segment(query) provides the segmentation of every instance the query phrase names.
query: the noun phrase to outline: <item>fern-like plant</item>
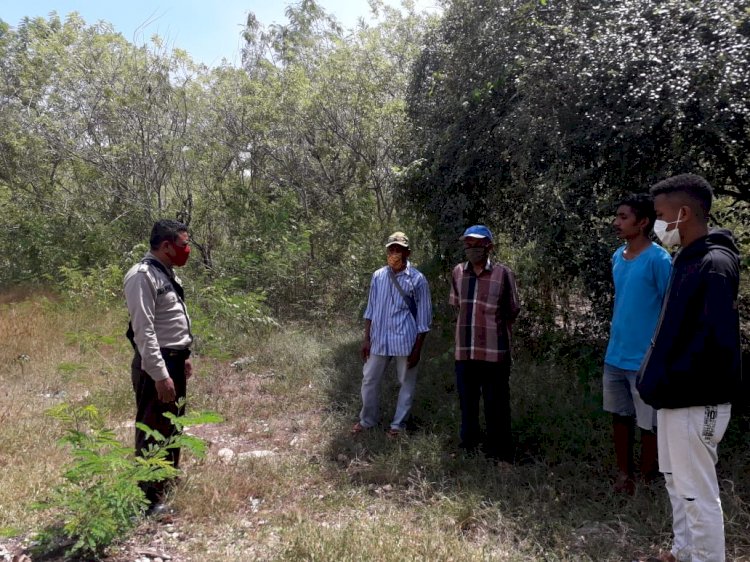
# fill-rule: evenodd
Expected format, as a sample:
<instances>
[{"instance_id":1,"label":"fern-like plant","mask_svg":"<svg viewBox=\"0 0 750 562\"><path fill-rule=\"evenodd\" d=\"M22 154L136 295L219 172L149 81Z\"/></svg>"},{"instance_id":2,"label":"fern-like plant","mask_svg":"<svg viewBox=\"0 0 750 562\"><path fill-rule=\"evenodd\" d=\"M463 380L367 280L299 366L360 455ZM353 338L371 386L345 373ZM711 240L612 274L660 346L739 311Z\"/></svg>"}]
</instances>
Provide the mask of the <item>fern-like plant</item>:
<instances>
[{"instance_id":1,"label":"fern-like plant","mask_svg":"<svg viewBox=\"0 0 750 562\"><path fill-rule=\"evenodd\" d=\"M41 551L60 541L70 545L65 554L72 556L97 556L114 541L125 536L135 525L148 504L139 483L159 481L175 477L180 472L166 459L168 450L177 447L187 448L199 457L205 454L206 445L201 439L181 433L184 427L206 423L215 423L223 420L217 413L205 412L181 416L167 415L179 432L168 438L142 424L138 426L155 440L142 457L136 457L131 446L123 445L116 437L113 431L105 427L103 415L93 405L77 406L61 404L48 410L47 414L63 423L65 432L59 443L72 447L73 462L65 468L62 484L56 487L47 501L37 504L40 509L54 509L61 514L62 524L51 527L39 534Z\"/></svg>"}]
</instances>

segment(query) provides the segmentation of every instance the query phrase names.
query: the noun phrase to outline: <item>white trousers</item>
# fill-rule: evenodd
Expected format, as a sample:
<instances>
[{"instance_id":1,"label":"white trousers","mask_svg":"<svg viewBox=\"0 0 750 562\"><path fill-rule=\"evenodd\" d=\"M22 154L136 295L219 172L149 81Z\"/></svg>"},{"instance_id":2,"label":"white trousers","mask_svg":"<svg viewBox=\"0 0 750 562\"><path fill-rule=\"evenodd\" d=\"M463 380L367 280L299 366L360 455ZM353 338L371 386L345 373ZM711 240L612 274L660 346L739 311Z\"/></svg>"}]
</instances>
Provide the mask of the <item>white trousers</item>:
<instances>
[{"instance_id":1,"label":"white trousers","mask_svg":"<svg viewBox=\"0 0 750 562\"><path fill-rule=\"evenodd\" d=\"M363 377L361 392L363 406L360 415L360 424L367 429L376 425L380 419L379 406L379 398L381 382L386 369L392 357L371 354L363 368ZM417 379L417 366L407 369L407 356L395 356L397 375L400 387L396 409L390 428L402 430L412 406Z\"/></svg>"},{"instance_id":2,"label":"white trousers","mask_svg":"<svg viewBox=\"0 0 750 562\"><path fill-rule=\"evenodd\" d=\"M659 469L664 475L673 513L673 540L672 553L680 562L725 562L725 541L722 509L715 466L718 460L717 447L725 432L730 418L731 410L730 403L716 406L700 406L676 409L661 409L657 412Z\"/></svg>"}]
</instances>

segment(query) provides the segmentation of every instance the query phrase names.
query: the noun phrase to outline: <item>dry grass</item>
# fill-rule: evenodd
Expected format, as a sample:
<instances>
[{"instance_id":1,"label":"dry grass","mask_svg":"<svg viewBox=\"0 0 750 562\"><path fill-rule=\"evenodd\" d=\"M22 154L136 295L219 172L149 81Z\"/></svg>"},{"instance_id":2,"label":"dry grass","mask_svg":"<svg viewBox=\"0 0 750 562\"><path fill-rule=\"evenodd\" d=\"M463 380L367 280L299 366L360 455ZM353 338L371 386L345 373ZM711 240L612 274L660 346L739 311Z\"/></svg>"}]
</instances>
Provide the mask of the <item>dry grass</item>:
<instances>
[{"instance_id":1,"label":"dry grass","mask_svg":"<svg viewBox=\"0 0 750 562\"><path fill-rule=\"evenodd\" d=\"M213 409L225 416L225 423L191 429L211 444L206 459L185 458L185 475L172 500L177 513L171 522L144 521L131 538L111 549L110 562L130 562L147 554L167 553L173 561L248 560L308 561L497 560L628 560L669 543L670 510L662 487L640 490L634 498L613 497L609 490L613 467L606 420L600 413L592 382L569 372L570 365L517 364L513 387L519 465L503 471L479 458L455 456L457 411L450 361L442 352L447 343L433 334L422 368L415 407L416 428L396 442L377 431L354 439L347 433L359 406L360 365L356 355L358 330L347 327L290 326L245 345L243 366L199 356L195 359L196 375L189 385L190 409ZM0 398L0 528L8 535L25 536L52 521L52 514L29 509L30 502L45 497L69 459L66 451L54 444L61 430L41 413L59 401L88 401L107 411L111 424L125 440L131 440L133 407L129 378L129 348L121 334L126 318L118 307L105 314L90 308L70 308L26 295L22 301L0 304L0 381L5 391ZM750 482L747 438L735 427L720 455L730 560L750 560L748 492ZM396 391L392 387L383 389L383 409L392 409ZM219 450L232 449L234 458L221 460Z\"/></svg>"},{"instance_id":2,"label":"dry grass","mask_svg":"<svg viewBox=\"0 0 750 562\"><path fill-rule=\"evenodd\" d=\"M58 481L61 469L68 459L66 452L54 443L60 435L54 421L43 415L46 409L62 401L77 402L86 399L92 392L122 395L120 382L115 378L111 361L99 353L89 353L78 343L72 343L65 335L98 328L107 334L106 325L96 324L97 320L88 312L76 313L62 310L45 297L33 297L15 303L7 302L0 307L0 380L3 390L0 400L0 442L4 444L0 452L0 465L3 469L0 487L0 528L30 529L43 522L42 513L29 509L29 503L43 498L51 485Z\"/></svg>"}]
</instances>

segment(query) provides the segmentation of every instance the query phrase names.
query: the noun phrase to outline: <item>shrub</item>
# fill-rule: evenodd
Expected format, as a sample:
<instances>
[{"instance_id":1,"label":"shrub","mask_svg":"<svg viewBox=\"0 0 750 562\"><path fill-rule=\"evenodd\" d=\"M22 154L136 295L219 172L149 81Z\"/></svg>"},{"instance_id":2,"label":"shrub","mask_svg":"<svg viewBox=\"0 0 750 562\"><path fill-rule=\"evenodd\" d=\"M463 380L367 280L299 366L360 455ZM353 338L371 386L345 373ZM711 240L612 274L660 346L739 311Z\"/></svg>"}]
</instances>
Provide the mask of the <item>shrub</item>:
<instances>
[{"instance_id":1,"label":"shrub","mask_svg":"<svg viewBox=\"0 0 750 562\"><path fill-rule=\"evenodd\" d=\"M66 428L60 443L71 446L74 459L63 474L63 483L55 488L50 499L37 505L41 509L55 509L60 513L63 524L47 528L39 534L41 551L61 542L70 545L66 552L68 556L97 555L115 540L124 537L136 524L139 516L147 506L147 501L139 483L161 481L175 476L180 473L166 458L169 448L186 447L200 457L205 453L205 444L196 437L180 434L167 438L143 425L138 425L158 442L141 457L135 457L132 448L118 441L113 431L105 427L102 414L93 405L77 406L62 404L49 409L46 414L63 423ZM221 421L218 415L211 413L198 413L180 417L168 416L178 430L186 426Z\"/></svg>"},{"instance_id":2,"label":"shrub","mask_svg":"<svg viewBox=\"0 0 750 562\"><path fill-rule=\"evenodd\" d=\"M101 307L121 301L122 295L123 270L117 265L111 264L104 267L93 268L88 270L83 270L74 266L73 267L61 266L58 270L62 279L60 284L63 290L69 297L72 304L89 303L95 303Z\"/></svg>"}]
</instances>

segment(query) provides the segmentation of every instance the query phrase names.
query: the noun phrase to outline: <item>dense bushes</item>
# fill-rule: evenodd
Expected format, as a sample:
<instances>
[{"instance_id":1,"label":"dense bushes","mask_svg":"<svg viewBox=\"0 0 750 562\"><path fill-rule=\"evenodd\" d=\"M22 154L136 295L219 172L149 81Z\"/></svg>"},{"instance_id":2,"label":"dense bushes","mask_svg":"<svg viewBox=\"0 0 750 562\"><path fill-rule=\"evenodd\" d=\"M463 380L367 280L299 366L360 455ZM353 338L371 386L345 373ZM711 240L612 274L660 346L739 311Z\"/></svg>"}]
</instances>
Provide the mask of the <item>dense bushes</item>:
<instances>
[{"instance_id":1,"label":"dense bushes","mask_svg":"<svg viewBox=\"0 0 750 562\"><path fill-rule=\"evenodd\" d=\"M394 229L407 230L416 244L414 259L426 268L440 296L445 270L461 256L457 238L468 223L487 222L499 236L499 253L518 273L526 313L519 327L535 334L566 327L595 340L606 336L610 305L609 260L616 243L608 224L618 198L670 173L687 170L706 174L720 193L715 219L735 228L747 250L749 122L750 44L746 3L629 0L614 8L592 0L454 0L436 21L383 7L378 25L346 33L312 0L289 7L287 24L263 27L252 15L247 19L243 68L195 66L185 52L167 52L158 40L147 46L131 45L106 24L87 25L78 15L21 21L16 29L0 23L0 247L0 286L22 282L62 283L76 291L102 290L80 284L97 278L110 288L115 265L123 271L140 256L151 222L160 217L177 217L189 224L196 253L184 273L197 296L219 312L215 320L358 315L371 271L382 263L383 239Z\"/></svg>"},{"instance_id":2,"label":"dense bushes","mask_svg":"<svg viewBox=\"0 0 750 562\"><path fill-rule=\"evenodd\" d=\"M750 171L748 126L750 115L750 46L747 2L700 2L629 0L614 6L594 0L560 0L541 2L522 0L455 0L429 35L414 70L408 101L412 126L411 161L404 173L405 198L423 214L442 250L447 249L464 224L483 221L505 234L511 247L529 252L519 257L519 273L526 278L527 304L543 325L551 326L555 316L578 318L577 325L595 336L605 331L609 307L609 258L616 244L608 225L617 201L628 191L643 192L658 179L683 171L701 173L711 181L721 198L717 206L734 214L723 218L748 241L739 216L747 212L750 194L746 177Z\"/></svg>"}]
</instances>

